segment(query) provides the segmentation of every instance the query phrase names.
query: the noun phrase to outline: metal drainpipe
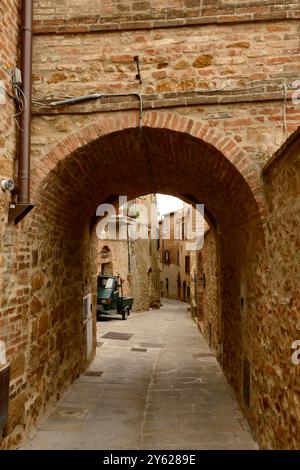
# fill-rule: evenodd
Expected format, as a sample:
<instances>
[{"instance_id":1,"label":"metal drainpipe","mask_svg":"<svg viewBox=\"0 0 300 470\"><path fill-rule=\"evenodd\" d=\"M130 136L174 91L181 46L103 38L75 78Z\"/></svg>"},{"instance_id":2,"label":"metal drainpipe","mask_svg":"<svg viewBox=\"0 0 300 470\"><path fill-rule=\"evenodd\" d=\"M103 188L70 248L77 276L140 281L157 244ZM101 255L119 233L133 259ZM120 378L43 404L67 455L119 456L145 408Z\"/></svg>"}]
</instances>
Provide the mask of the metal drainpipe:
<instances>
[{"instance_id":1,"label":"metal drainpipe","mask_svg":"<svg viewBox=\"0 0 300 470\"><path fill-rule=\"evenodd\" d=\"M31 105L32 83L32 35L33 13L33 0L23 0L22 5L21 43L21 61L22 83L22 90L25 96L25 108L20 116L19 125L20 129L19 134L18 176L17 199L17 204L11 204L9 212L9 223L18 224L34 207L30 202L30 155L31 133Z\"/></svg>"}]
</instances>

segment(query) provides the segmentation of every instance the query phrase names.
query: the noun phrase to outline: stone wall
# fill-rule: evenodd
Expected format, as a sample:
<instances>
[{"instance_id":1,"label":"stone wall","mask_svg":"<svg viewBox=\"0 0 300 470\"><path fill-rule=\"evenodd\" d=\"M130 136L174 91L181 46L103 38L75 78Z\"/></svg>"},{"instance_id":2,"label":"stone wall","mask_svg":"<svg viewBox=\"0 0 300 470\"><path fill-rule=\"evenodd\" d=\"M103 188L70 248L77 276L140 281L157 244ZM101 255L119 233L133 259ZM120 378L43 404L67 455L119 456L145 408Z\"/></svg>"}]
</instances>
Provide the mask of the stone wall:
<instances>
[{"instance_id":1,"label":"stone wall","mask_svg":"<svg viewBox=\"0 0 300 470\"><path fill-rule=\"evenodd\" d=\"M189 249L191 244L196 240L187 240L187 227L189 222L188 215L190 210L192 210L192 223L191 230L195 231L196 226L195 211L191 205L185 204L182 209L164 216L164 220L160 224L160 250L161 272L161 280L162 296L165 297L190 303L192 306L197 303L196 297L195 278L197 271L197 252ZM167 231L170 226L170 238L163 239L163 232ZM189 258L189 270L186 270L186 258ZM165 259L165 251L168 251L168 260ZM167 278L168 280L168 291L167 288Z\"/></svg>"},{"instance_id":2,"label":"stone wall","mask_svg":"<svg viewBox=\"0 0 300 470\"><path fill-rule=\"evenodd\" d=\"M6 432L14 431L11 436L11 442L15 443L20 437L22 430L18 425L24 418L26 397L24 393L25 379L24 380L25 360L24 345L28 334L24 329L27 325L24 299L29 293L28 285L22 270L22 266L26 265L30 252L28 245L12 247L17 236L7 227L8 208L11 196L0 189L0 341L4 342L6 349L7 359L11 366L10 407L10 414ZM19 0L2 0L0 6L1 27L0 32L0 162L0 179L14 178L14 162L17 152L17 124L14 116L17 112L13 100L3 89L12 94L9 70L18 64L19 52ZM20 283L16 290L10 288L15 281ZM15 272L19 268L19 273Z\"/></svg>"},{"instance_id":3,"label":"stone wall","mask_svg":"<svg viewBox=\"0 0 300 470\"><path fill-rule=\"evenodd\" d=\"M113 269L113 274L115 275L119 274L123 282L123 287L124 295L129 296L131 295L131 291L128 276L128 241L117 241L98 240L95 256L97 254L98 259L97 264L98 270L98 274L101 274L101 264L105 261L101 257L101 252L104 247L108 247L110 251L110 257Z\"/></svg>"},{"instance_id":4,"label":"stone wall","mask_svg":"<svg viewBox=\"0 0 300 470\"><path fill-rule=\"evenodd\" d=\"M267 199L270 207L270 214L267 222L266 245L256 250L256 259L252 260L251 267L247 274L248 291L244 325L245 331L245 345L251 345L252 383L251 422L255 424L257 437L263 448L288 449L299 449L300 438L299 423L299 397L300 384L299 366L292 364L292 342L300 338L299 324L300 312L299 287L300 283L299 234L299 215L300 174L299 167L300 145L299 131L280 151L273 162L267 167L264 173ZM251 240L251 245L257 245L257 241ZM266 364L262 370L260 363Z\"/></svg>"},{"instance_id":5,"label":"stone wall","mask_svg":"<svg viewBox=\"0 0 300 470\"><path fill-rule=\"evenodd\" d=\"M220 259L220 316L212 317L211 330L218 332L219 350L212 345L228 379L235 391L239 402L251 424L257 440L263 449L299 449L298 415L298 371L291 361L291 345L297 337L297 322L299 322L299 295L296 291L295 283L299 283L299 257L296 250L299 219L298 199L299 189L297 162L299 152L295 151L293 156L283 155L281 163L276 160L266 173L266 189L270 206L270 213L266 223L266 231L263 233L255 221L237 231L223 233L216 251ZM215 283L213 291L203 290L203 311L205 323L206 305L218 312L218 307ZM246 365L249 361L249 388L247 389ZM210 264L210 278L216 267ZM209 257L209 264L214 257L213 252ZM202 257L205 261L205 247ZM210 281L208 276L206 284Z\"/></svg>"},{"instance_id":6,"label":"stone wall","mask_svg":"<svg viewBox=\"0 0 300 470\"><path fill-rule=\"evenodd\" d=\"M181 247L180 240L175 239L174 222L175 224L175 213L165 214L164 220L160 221L159 225L160 235L160 274L161 296L172 299L179 300L177 283L180 276L180 265ZM170 231L170 237L165 239L165 231Z\"/></svg>"},{"instance_id":7,"label":"stone wall","mask_svg":"<svg viewBox=\"0 0 300 470\"><path fill-rule=\"evenodd\" d=\"M19 40L19 9L17 0L2 0L0 7L0 13L2 24L0 31L0 42L1 46L0 53L0 179L14 178L14 161L17 151L16 141L17 137L17 125L14 116L17 112L14 105L13 99L7 95L6 91L11 94L13 93L11 85L9 70L18 63L19 50L18 38ZM0 279L3 280L3 276L8 268L4 254L5 247L4 244L8 211L8 206L11 198L9 193L0 190ZM0 339L5 341L8 333L8 326L2 314L3 305L0 305ZM4 286L1 281L0 287L2 299Z\"/></svg>"},{"instance_id":8,"label":"stone wall","mask_svg":"<svg viewBox=\"0 0 300 470\"><path fill-rule=\"evenodd\" d=\"M297 107L284 94L283 85L299 78L299 3L283 1L241 2L203 0L200 11L200 2L171 0L164 9L156 2L101 2L105 9L99 13L99 2L51 2L36 1L35 5L34 82L35 113L33 121L32 158L32 194L36 209L17 227L6 226L8 196L1 194L0 207L1 286L0 339L5 341L12 370L9 420L0 446L15 448L26 434L56 402L87 365L85 328L82 322L82 297L91 291L95 303L96 272L91 224L97 205L121 193L133 198L152 192L163 192L181 197L189 202L204 202L219 236L220 290L222 298L220 327L221 361L229 381L233 386L263 448L299 448L299 372L290 362L291 342L296 339L299 310L297 241L299 179L298 144L286 149L287 153L273 162L262 179L261 169L281 143L297 128L299 116ZM141 92L144 98L143 129L139 129L138 97L113 98L55 110L40 104L42 100L94 92ZM14 106L7 97L7 105L0 105L2 132L0 139L1 176L12 176L15 151L15 128L10 124ZM3 0L1 6L7 27L1 31L1 59L13 66L17 58L17 2ZM243 372L247 357L251 368L250 407L243 402ZM143 84L136 80L135 55L139 55ZM209 292L208 306L213 303L214 291ZM78 7L86 12L78 17ZM0 72L6 83L7 75Z\"/></svg>"},{"instance_id":9,"label":"stone wall","mask_svg":"<svg viewBox=\"0 0 300 470\"><path fill-rule=\"evenodd\" d=\"M202 259L202 270L197 274L200 279L199 291L201 288L202 296L202 302L201 309L203 326L201 324L201 330L206 338L211 348L216 354L221 362L222 349L221 344L221 313L220 308L221 304L220 293L220 281L219 250L217 249L216 234L214 234L213 230L208 230L205 235L204 245L201 251Z\"/></svg>"},{"instance_id":10,"label":"stone wall","mask_svg":"<svg viewBox=\"0 0 300 470\"><path fill-rule=\"evenodd\" d=\"M202 302L204 321L204 333L208 340L207 320L211 322L212 341L211 345L217 356L230 383L234 386L239 402L250 422L260 446L264 449L298 449L300 440L299 427L299 366L292 363L292 342L300 338L299 319L299 287L300 283L299 256L299 195L300 191L299 164L300 148L298 131L264 170L265 188L270 211L266 224L265 237L261 238L261 232L255 224L242 231L237 238L232 232L230 237L225 240L226 249L221 251L211 231L206 234L204 247L202 251L203 270L206 274L206 287L202 292ZM250 403L246 404L243 388L245 382L244 371L245 359L250 362ZM226 260L226 270L222 269L220 279L218 272L218 258L221 253L221 262L225 263L226 253L235 253L230 265ZM222 303L218 299L218 289L221 289Z\"/></svg>"},{"instance_id":11,"label":"stone wall","mask_svg":"<svg viewBox=\"0 0 300 470\"><path fill-rule=\"evenodd\" d=\"M225 135L234 137L245 151L258 163L267 161L273 152L284 142L286 135L297 129L298 111L290 100L291 89L284 109L283 103L284 95L283 85L298 79L300 65L299 60L298 22L293 20L229 25L225 24L167 28L97 33L79 32L75 35L43 33L37 29L34 41L34 98L38 100L81 95L94 92L111 93L140 92L143 96L143 109L166 108L181 115L198 116ZM139 108L137 97L113 97L61 109L57 111L36 105L33 132L33 149L37 159L48 151L65 136L80 129L96 117L98 113ZM136 65L133 58L139 56L143 84L136 80Z\"/></svg>"},{"instance_id":12,"label":"stone wall","mask_svg":"<svg viewBox=\"0 0 300 470\"><path fill-rule=\"evenodd\" d=\"M108 2L98 2L94 0L87 0L83 6L79 0L64 1L60 0L55 0L55 7L36 0L35 5L35 28L42 33L56 32L73 33L91 31L95 32L100 31L140 29L172 26L230 23L238 23L289 18L297 18L299 14L299 3L295 0L261 0L258 4L257 0L169 0L163 3L157 0L148 1L126 0L116 0Z\"/></svg>"},{"instance_id":13,"label":"stone wall","mask_svg":"<svg viewBox=\"0 0 300 470\"><path fill-rule=\"evenodd\" d=\"M148 286L151 285L150 294L150 308L160 308L160 299L161 295L160 282L159 256L159 240L151 240L149 249L150 251L150 267L148 271Z\"/></svg>"},{"instance_id":14,"label":"stone wall","mask_svg":"<svg viewBox=\"0 0 300 470\"><path fill-rule=\"evenodd\" d=\"M113 267L113 275L119 274L123 282L123 295L134 297L133 311L145 311L149 310L151 305L159 302L159 293L157 285L157 277L158 265L157 256L150 254L150 248L151 240L140 240L132 241L128 244L127 240L118 240L114 241L98 241L96 250L98 258L97 265L98 273L101 274L101 265L100 254L102 249L107 246L111 251L111 259ZM128 263L128 250L130 254L130 270ZM156 250L155 242L153 249Z\"/></svg>"},{"instance_id":15,"label":"stone wall","mask_svg":"<svg viewBox=\"0 0 300 470\"><path fill-rule=\"evenodd\" d=\"M158 275L158 260L156 255L155 257L156 246L155 242L153 243L149 240L137 240L130 243L131 258L130 285L131 294L134 298L134 311L142 311L149 310L151 306L159 306L159 301L160 297L158 289L159 285L157 281ZM150 245L152 246L150 255Z\"/></svg>"},{"instance_id":16,"label":"stone wall","mask_svg":"<svg viewBox=\"0 0 300 470\"><path fill-rule=\"evenodd\" d=\"M8 335L11 346L8 350L8 359L11 365L12 374L8 424L4 430L2 447L13 448L18 445L20 438L46 414L67 390L69 385L77 378L87 365L85 344L86 344L82 307L83 295L92 292L94 297L92 278L92 267L89 250L89 238L87 233L79 238L67 238L63 231L39 220L38 228L35 220L22 222L16 239L14 226L10 228L10 242L14 247L12 261L16 267L11 271L5 287L10 294L4 297L11 307L12 317L7 316L7 310L3 310L8 324ZM23 248L28 250L28 262L22 267L17 267L16 259ZM13 308L13 295L19 307Z\"/></svg>"},{"instance_id":17,"label":"stone wall","mask_svg":"<svg viewBox=\"0 0 300 470\"><path fill-rule=\"evenodd\" d=\"M106 248L110 249L109 256L109 260L112 265L112 273L115 275L119 274L123 282L123 294L134 298L133 311L147 311L153 306L159 306L160 294L158 263L158 249L156 240L152 240L149 230L150 226L150 220L148 220L150 214L151 202L156 207L155 195L148 195L134 201L129 201L128 206L128 214L130 218L130 210L131 206L136 214L141 210L137 217L131 220L137 222L136 229L140 233L143 222L148 235L148 239L126 240L100 240L95 236L97 248L97 269L99 274L101 274L101 264L107 262L106 257L101 260L101 251ZM143 220L145 216L143 207L147 209L147 219ZM130 229L127 225L127 234L130 235ZM116 236L119 233L117 228Z\"/></svg>"}]
</instances>

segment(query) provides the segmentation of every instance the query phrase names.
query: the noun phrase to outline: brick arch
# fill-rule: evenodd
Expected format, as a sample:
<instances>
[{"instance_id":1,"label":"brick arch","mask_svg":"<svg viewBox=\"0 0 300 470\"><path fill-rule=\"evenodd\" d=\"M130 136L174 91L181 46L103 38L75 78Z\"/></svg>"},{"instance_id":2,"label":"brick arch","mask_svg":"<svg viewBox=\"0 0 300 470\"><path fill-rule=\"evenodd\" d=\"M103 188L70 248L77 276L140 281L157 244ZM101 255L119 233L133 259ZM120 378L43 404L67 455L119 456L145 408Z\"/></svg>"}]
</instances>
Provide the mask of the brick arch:
<instances>
[{"instance_id":1,"label":"brick arch","mask_svg":"<svg viewBox=\"0 0 300 470\"><path fill-rule=\"evenodd\" d=\"M143 128L160 129L173 131L185 134L202 141L206 144L211 146L222 154L237 170L243 177L250 189L257 204L260 215L263 220L267 213L264 196L263 185L261 178L260 171L253 161L239 145L235 139L216 129L211 127L207 123L200 120L175 114L171 112L165 112L149 111L144 113L143 122ZM88 125L76 133L71 133L46 154L41 160L33 176L33 187L38 191L40 184L55 167L61 161L80 148L85 146L91 143L95 140L123 130L139 127L139 115L136 113L124 113L107 117L102 117Z\"/></svg>"},{"instance_id":2,"label":"brick arch","mask_svg":"<svg viewBox=\"0 0 300 470\"><path fill-rule=\"evenodd\" d=\"M120 193L128 195L128 200L155 191L174 195L192 202L202 202L217 223L217 238L218 262L220 266L219 289L222 300L216 307L222 319L222 332L224 343L223 356L227 370L240 371L243 348L241 333L240 281L242 270L247 268L248 259L255 251L248 242L255 238L255 250L264 236L258 210L261 195L253 192L260 187L259 175L255 167L232 139L211 129L204 123L175 115L171 113L147 112L144 117L143 135L139 129L139 116L135 113L121 114L115 117L101 118L75 134L70 135L49 152L41 161L35 175L36 209L28 216L30 243L38 257L36 271L43 273L45 280L41 300L42 314L49 321L53 343L61 356L59 370L52 368L50 374L52 379L64 384L66 379L72 382L83 368L82 359L85 355L86 333L82 324L82 296L92 292L95 319L97 259L95 255L98 246L94 221L97 206L104 202L113 202ZM239 391L239 373L230 379Z\"/></svg>"}]
</instances>

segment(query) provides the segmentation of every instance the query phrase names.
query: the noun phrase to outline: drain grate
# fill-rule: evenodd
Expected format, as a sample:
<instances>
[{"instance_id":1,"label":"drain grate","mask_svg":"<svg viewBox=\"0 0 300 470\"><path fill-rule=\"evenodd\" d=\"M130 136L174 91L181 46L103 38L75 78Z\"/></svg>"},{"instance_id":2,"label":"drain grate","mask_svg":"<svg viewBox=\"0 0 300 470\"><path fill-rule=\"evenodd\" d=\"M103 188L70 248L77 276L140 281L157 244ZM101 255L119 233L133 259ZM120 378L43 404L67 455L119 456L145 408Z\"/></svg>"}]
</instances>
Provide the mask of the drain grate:
<instances>
[{"instance_id":1,"label":"drain grate","mask_svg":"<svg viewBox=\"0 0 300 470\"><path fill-rule=\"evenodd\" d=\"M114 332L109 332L102 336L102 338L118 340L128 340L134 335L132 334L124 333Z\"/></svg>"},{"instance_id":2,"label":"drain grate","mask_svg":"<svg viewBox=\"0 0 300 470\"><path fill-rule=\"evenodd\" d=\"M147 352L147 349L146 348L142 348L134 347L136 348L131 348L131 351L142 352Z\"/></svg>"},{"instance_id":3,"label":"drain grate","mask_svg":"<svg viewBox=\"0 0 300 470\"><path fill-rule=\"evenodd\" d=\"M193 357L196 358L210 357L214 357L216 356L212 353L196 353L198 354L193 354Z\"/></svg>"},{"instance_id":4,"label":"drain grate","mask_svg":"<svg viewBox=\"0 0 300 470\"><path fill-rule=\"evenodd\" d=\"M140 343L141 348L142 347L151 348L163 348L165 345L161 343Z\"/></svg>"},{"instance_id":5,"label":"drain grate","mask_svg":"<svg viewBox=\"0 0 300 470\"><path fill-rule=\"evenodd\" d=\"M100 377L103 373L103 371L88 371L83 375L87 376L94 377Z\"/></svg>"},{"instance_id":6,"label":"drain grate","mask_svg":"<svg viewBox=\"0 0 300 470\"><path fill-rule=\"evenodd\" d=\"M97 342L97 348L100 348L104 343L105 342Z\"/></svg>"},{"instance_id":7,"label":"drain grate","mask_svg":"<svg viewBox=\"0 0 300 470\"><path fill-rule=\"evenodd\" d=\"M81 420L85 420L88 414L89 410L87 409L70 408L64 407L59 407L55 413L54 412L55 418L58 414L58 417L74 419Z\"/></svg>"}]
</instances>

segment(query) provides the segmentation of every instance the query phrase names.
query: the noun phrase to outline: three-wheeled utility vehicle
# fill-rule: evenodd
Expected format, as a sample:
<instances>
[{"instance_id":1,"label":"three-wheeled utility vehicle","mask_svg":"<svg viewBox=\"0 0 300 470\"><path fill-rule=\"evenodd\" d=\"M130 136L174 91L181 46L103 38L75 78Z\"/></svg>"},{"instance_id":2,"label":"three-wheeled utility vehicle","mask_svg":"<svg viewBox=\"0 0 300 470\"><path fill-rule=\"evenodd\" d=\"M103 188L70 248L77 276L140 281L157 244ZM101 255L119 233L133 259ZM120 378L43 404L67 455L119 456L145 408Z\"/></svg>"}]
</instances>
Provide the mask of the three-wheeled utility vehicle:
<instances>
[{"instance_id":1,"label":"three-wheeled utility vehicle","mask_svg":"<svg viewBox=\"0 0 300 470\"><path fill-rule=\"evenodd\" d=\"M124 297L123 294L122 284L121 280L119 276L105 275L99 275L97 279L97 319L102 315L110 316L113 315L118 314L122 315L123 320L126 320L130 313L132 309L133 301L133 297Z\"/></svg>"}]
</instances>

